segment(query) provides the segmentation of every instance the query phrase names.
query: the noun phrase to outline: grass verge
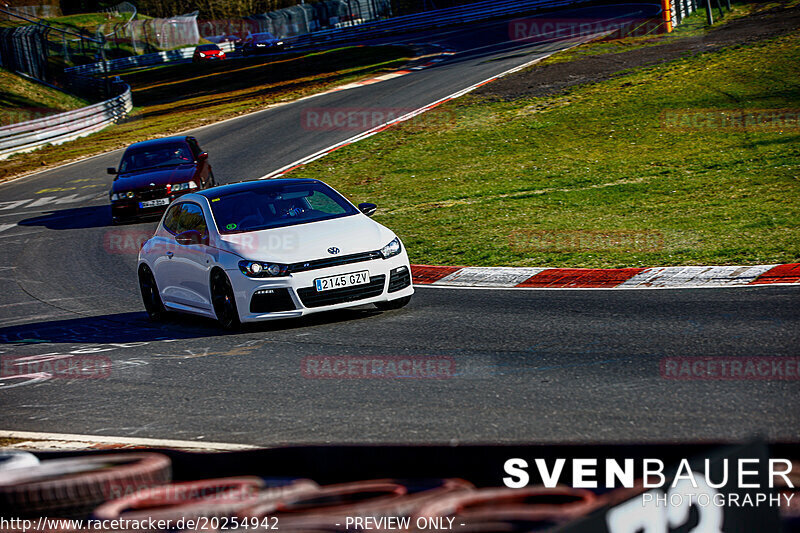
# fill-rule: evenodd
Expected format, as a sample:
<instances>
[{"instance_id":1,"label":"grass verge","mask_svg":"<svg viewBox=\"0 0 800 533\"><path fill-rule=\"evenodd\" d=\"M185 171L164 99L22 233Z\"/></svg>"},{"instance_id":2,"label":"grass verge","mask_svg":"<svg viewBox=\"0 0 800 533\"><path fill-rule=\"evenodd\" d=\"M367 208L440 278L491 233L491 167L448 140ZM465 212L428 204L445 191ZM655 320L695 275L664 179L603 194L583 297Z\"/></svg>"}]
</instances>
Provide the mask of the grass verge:
<instances>
[{"instance_id":1,"label":"grass verge","mask_svg":"<svg viewBox=\"0 0 800 533\"><path fill-rule=\"evenodd\" d=\"M443 121L423 118L344 148L295 172L295 176L323 179L357 202L374 200L381 208L375 218L401 234L413 262L452 265L583 267L625 267L694 264L764 264L800 260L800 133L796 118L800 99L800 31L785 36L675 60L655 67L634 70L615 79L573 89L557 96L501 101L470 95L438 109L455 120L441 128ZM795 125L773 130L756 127L675 129L664 124L664 110L738 110L794 109Z\"/></svg>"},{"instance_id":2,"label":"grass verge","mask_svg":"<svg viewBox=\"0 0 800 533\"><path fill-rule=\"evenodd\" d=\"M79 159L129 145L134 142L173 134L320 92L404 64L412 53L407 48L388 47L350 47L305 56L270 60L263 58L194 65L188 64L146 69L139 73L131 72L125 79L132 85L135 108L129 119L86 138L56 146L49 146L32 153L14 155L0 163L0 181L29 172Z\"/></svg>"},{"instance_id":3,"label":"grass verge","mask_svg":"<svg viewBox=\"0 0 800 533\"><path fill-rule=\"evenodd\" d=\"M32 81L4 69L0 68L0 86L4 87L0 94L0 126L36 119L46 115L79 108L88 104L86 101L45 85Z\"/></svg>"}]
</instances>

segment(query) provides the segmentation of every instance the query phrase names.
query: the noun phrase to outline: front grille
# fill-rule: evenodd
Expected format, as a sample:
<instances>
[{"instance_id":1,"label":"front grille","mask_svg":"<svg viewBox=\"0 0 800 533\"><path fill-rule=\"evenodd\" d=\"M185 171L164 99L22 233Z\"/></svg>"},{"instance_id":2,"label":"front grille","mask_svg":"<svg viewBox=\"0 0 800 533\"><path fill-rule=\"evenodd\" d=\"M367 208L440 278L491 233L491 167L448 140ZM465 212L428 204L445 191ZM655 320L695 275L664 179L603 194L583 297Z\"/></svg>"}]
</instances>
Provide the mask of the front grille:
<instances>
[{"instance_id":1,"label":"front grille","mask_svg":"<svg viewBox=\"0 0 800 533\"><path fill-rule=\"evenodd\" d=\"M411 284L411 278L410 273L407 267L404 266L391 270L388 291L389 293L396 292L405 288Z\"/></svg>"},{"instance_id":2,"label":"front grille","mask_svg":"<svg viewBox=\"0 0 800 533\"><path fill-rule=\"evenodd\" d=\"M374 260L382 258L380 251L370 251L338 257L334 257L295 263L288 265L288 273L293 273L342 265Z\"/></svg>"},{"instance_id":3,"label":"front grille","mask_svg":"<svg viewBox=\"0 0 800 533\"><path fill-rule=\"evenodd\" d=\"M144 201L156 199L164 198L168 196L166 189L166 187L156 187L136 191L136 200L140 201Z\"/></svg>"},{"instance_id":4,"label":"front grille","mask_svg":"<svg viewBox=\"0 0 800 533\"><path fill-rule=\"evenodd\" d=\"M296 307L287 288L279 288L277 289L258 289L251 298L250 307L250 313L265 313L274 312L295 310Z\"/></svg>"},{"instance_id":5,"label":"front grille","mask_svg":"<svg viewBox=\"0 0 800 533\"><path fill-rule=\"evenodd\" d=\"M313 287L302 288L297 290L298 295L303 305L310 308L331 305L364 299L380 295L383 291L386 277L385 275L378 275L370 278L370 282L366 284L345 288L319 292Z\"/></svg>"}]
</instances>

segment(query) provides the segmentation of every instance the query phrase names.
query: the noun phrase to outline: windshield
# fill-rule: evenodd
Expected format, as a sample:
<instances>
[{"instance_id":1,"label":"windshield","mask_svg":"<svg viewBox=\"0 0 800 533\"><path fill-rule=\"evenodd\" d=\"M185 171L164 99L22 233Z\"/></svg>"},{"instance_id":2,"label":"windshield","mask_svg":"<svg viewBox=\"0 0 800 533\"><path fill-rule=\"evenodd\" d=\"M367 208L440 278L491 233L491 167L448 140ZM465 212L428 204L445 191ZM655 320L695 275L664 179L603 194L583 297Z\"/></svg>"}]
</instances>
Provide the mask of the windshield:
<instances>
[{"instance_id":1,"label":"windshield","mask_svg":"<svg viewBox=\"0 0 800 533\"><path fill-rule=\"evenodd\" d=\"M155 145L151 147L135 148L129 149L124 155L119 170L120 173L132 172L152 168L166 166L172 166L185 163L193 163L193 158L189 147L186 143L175 142L177 143L161 144Z\"/></svg>"},{"instance_id":2,"label":"windshield","mask_svg":"<svg viewBox=\"0 0 800 533\"><path fill-rule=\"evenodd\" d=\"M307 223L353 215L359 213L344 197L322 183L310 181L306 184L291 184L257 188L211 197L210 202L218 230L222 234L238 233Z\"/></svg>"},{"instance_id":3,"label":"windshield","mask_svg":"<svg viewBox=\"0 0 800 533\"><path fill-rule=\"evenodd\" d=\"M197 47L198 52L199 51L205 51L220 50L220 48L215 44L211 44L207 45L202 45Z\"/></svg>"}]
</instances>

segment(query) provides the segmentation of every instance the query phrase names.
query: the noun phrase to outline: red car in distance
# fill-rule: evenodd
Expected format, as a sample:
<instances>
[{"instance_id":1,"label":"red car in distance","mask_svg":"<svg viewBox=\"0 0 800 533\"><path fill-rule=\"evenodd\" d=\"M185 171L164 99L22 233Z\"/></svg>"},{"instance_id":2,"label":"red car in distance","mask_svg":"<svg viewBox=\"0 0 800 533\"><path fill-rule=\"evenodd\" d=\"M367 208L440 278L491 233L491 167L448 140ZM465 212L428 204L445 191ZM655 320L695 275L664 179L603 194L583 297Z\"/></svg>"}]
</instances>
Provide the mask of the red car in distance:
<instances>
[{"instance_id":1,"label":"red car in distance","mask_svg":"<svg viewBox=\"0 0 800 533\"><path fill-rule=\"evenodd\" d=\"M206 44L202 45L198 45L195 49L193 56L193 62L216 60L223 60L227 57L225 54L217 44Z\"/></svg>"}]
</instances>

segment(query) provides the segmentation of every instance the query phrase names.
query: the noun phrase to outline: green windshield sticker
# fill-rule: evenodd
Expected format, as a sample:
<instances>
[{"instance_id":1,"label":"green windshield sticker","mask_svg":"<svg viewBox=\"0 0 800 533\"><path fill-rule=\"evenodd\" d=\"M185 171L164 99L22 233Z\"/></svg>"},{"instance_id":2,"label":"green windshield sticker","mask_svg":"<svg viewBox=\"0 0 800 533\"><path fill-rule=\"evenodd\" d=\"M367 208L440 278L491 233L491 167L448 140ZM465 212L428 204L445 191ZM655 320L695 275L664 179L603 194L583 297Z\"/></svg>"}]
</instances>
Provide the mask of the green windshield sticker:
<instances>
[{"instance_id":1,"label":"green windshield sticker","mask_svg":"<svg viewBox=\"0 0 800 533\"><path fill-rule=\"evenodd\" d=\"M237 228L237 224L233 223L229 223L231 224L227 224L226 229L229 230L234 230Z\"/></svg>"},{"instance_id":2,"label":"green windshield sticker","mask_svg":"<svg viewBox=\"0 0 800 533\"><path fill-rule=\"evenodd\" d=\"M220 200L220 198L214 198L210 201L215 202Z\"/></svg>"}]
</instances>

